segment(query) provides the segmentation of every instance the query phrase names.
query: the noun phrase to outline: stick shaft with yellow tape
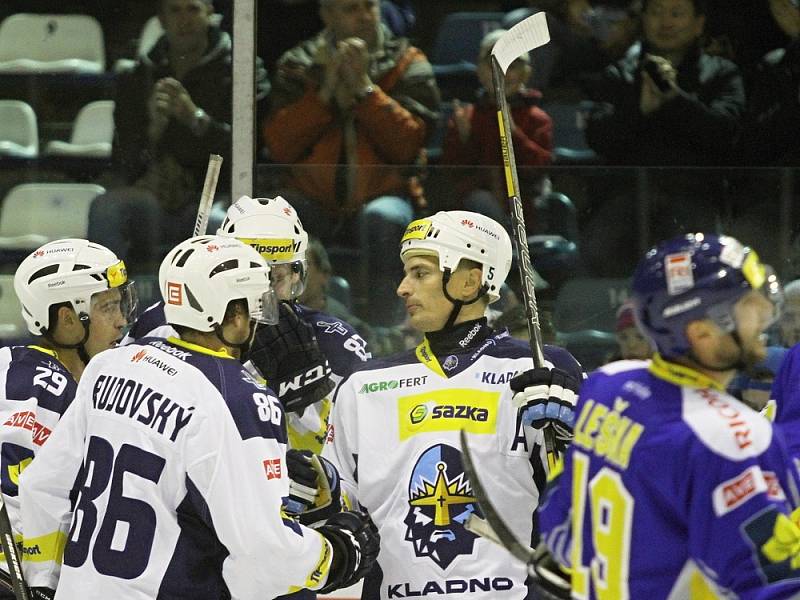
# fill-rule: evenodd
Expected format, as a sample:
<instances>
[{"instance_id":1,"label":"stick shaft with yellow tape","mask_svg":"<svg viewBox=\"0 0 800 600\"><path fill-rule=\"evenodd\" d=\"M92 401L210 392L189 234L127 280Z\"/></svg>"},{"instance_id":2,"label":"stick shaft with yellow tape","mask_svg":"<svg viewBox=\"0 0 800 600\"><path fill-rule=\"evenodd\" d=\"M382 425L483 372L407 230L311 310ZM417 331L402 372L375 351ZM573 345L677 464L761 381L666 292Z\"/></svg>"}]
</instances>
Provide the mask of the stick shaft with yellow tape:
<instances>
[{"instance_id":1,"label":"stick shaft with yellow tape","mask_svg":"<svg viewBox=\"0 0 800 600\"><path fill-rule=\"evenodd\" d=\"M517 257L534 367L544 367L543 345L534 286L534 273L530 258L520 193L518 176L513 145L511 137L512 126L508 104L505 93L505 72L512 62L524 53L550 41L544 13L537 13L512 28L499 39L492 51L493 86L498 107L497 113L506 185L512 224L512 241ZM550 427L543 429L549 465L552 469L558 457L553 431Z\"/></svg>"}]
</instances>

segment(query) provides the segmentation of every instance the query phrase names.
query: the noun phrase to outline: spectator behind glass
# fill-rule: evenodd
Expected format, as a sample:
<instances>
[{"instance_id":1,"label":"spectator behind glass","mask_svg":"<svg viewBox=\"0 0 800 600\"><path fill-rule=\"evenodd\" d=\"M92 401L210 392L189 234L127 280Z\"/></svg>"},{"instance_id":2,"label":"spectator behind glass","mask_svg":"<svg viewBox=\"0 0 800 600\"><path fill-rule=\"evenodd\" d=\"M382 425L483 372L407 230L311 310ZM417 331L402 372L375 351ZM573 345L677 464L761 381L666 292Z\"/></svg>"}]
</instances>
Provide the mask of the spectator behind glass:
<instances>
[{"instance_id":1,"label":"spectator behind glass","mask_svg":"<svg viewBox=\"0 0 800 600\"><path fill-rule=\"evenodd\" d=\"M631 301L627 301L620 306L617 312L617 318L615 328L615 335L619 348L618 355L611 360L643 360L650 359L653 354L653 349L649 341L641 332L636 323L634 315L635 307Z\"/></svg>"},{"instance_id":2,"label":"spectator behind glass","mask_svg":"<svg viewBox=\"0 0 800 600\"><path fill-rule=\"evenodd\" d=\"M778 322L779 344L784 347L789 348L800 342L800 279L796 279L788 283L784 289L784 300Z\"/></svg>"},{"instance_id":3,"label":"spectator behind glass","mask_svg":"<svg viewBox=\"0 0 800 600\"><path fill-rule=\"evenodd\" d=\"M503 162L499 138L496 99L492 80L491 51L494 45L507 30L499 29L487 34L482 40L477 61L477 72L482 87L477 92L477 101L473 104L463 104L458 100L454 100L454 111L449 123L443 146L442 164L467 166L502 166ZM550 117L537 105L542 96L539 91L526 88L525 82L529 80L532 70L527 52L511 64L505 76L505 92L510 108L512 125L511 136L518 166L538 166L550 164L553 145L553 126ZM460 170L456 172L455 192L460 200L461 208L486 215L508 227L507 205L503 178L499 169L472 169L468 175ZM531 221L532 215L525 220Z\"/></svg>"},{"instance_id":4,"label":"spectator behind glass","mask_svg":"<svg viewBox=\"0 0 800 600\"><path fill-rule=\"evenodd\" d=\"M747 84L749 110L745 128L741 140L741 159L744 165L777 165L800 166L800 138L797 134L800 129L800 8L795 0L767 0L772 17L787 37L785 46L773 50L764 56L752 73L748 73Z\"/></svg>"},{"instance_id":5,"label":"spectator behind glass","mask_svg":"<svg viewBox=\"0 0 800 600\"><path fill-rule=\"evenodd\" d=\"M640 47L632 47L626 57L606 69L601 76L587 82L589 97L596 103L588 117L586 137L590 146L610 163L630 165L719 165L729 163L745 101L742 77L736 65L726 59L706 54L700 46L705 20L704 0L644 0L642 13L643 37Z\"/></svg>"},{"instance_id":6,"label":"spectator behind glass","mask_svg":"<svg viewBox=\"0 0 800 600\"><path fill-rule=\"evenodd\" d=\"M229 165L231 139L231 38L212 23L213 7L210 0L160 0L158 16L165 32L148 54L140 58L133 70L120 76L116 93L114 159L123 187L106 184L111 189L93 202L89 219L89 238L128 258L132 268L145 268L161 260L160 247L168 248L191 234L209 155L221 154ZM266 94L266 74L260 66L256 72L260 98Z\"/></svg>"},{"instance_id":7,"label":"spectator behind glass","mask_svg":"<svg viewBox=\"0 0 800 600\"><path fill-rule=\"evenodd\" d=\"M414 164L437 117L439 95L432 69L424 54L403 38L396 38L380 21L378 0L321 0L320 14L326 26L319 34L285 53L278 62L270 111L264 127L265 139L272 161L292 165L289 190L281 190L297 210L308 230L326 242L354 239L361 243L362 259L368 263L370 319L377 323L392 323L399 309L393 283L400 277L400 264L391 250L415 214L409 194L409 179L400 166Z\"/></svg>"}]
</instances>

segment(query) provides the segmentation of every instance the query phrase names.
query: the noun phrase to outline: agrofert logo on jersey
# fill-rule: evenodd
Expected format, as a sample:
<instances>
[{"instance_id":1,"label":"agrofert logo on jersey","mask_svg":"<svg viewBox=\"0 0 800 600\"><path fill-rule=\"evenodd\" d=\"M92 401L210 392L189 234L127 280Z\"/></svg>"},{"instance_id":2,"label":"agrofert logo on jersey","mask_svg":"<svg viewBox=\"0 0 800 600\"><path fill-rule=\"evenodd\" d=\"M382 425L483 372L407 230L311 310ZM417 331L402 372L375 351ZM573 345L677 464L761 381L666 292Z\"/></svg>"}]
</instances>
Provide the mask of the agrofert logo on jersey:
<instances>
[{"instance_id":1,"label":"agrofert logo on jersey","mask_svg":"<svg viewBox=\"0 0 800 600\"><path fill-rule=\"evenodd\" d=\"M401 389L420 386L425 384L427 379L427 375L423 375L425 376L375 382L371 382L363 384L358 393L361 394L366 394L374 392Z\"/></svg>"},{"instance_id":2,"label":"agrofert logo on jersey","mask_svg":"<svg viewBox=\"0 0 800 600\"><path fill-rule=\"evenodd\" d=\"M421 455L413 469L408 489L409 510L404 521L407 527L404 540L412 543L417 557L428 557L444 570L459 556L473 554L476 536L464 528L465 519L472 513L482 516L462 466L461 454L457 449L445 444L438 444L428 449Z\"/></svg>"}]
</instances>

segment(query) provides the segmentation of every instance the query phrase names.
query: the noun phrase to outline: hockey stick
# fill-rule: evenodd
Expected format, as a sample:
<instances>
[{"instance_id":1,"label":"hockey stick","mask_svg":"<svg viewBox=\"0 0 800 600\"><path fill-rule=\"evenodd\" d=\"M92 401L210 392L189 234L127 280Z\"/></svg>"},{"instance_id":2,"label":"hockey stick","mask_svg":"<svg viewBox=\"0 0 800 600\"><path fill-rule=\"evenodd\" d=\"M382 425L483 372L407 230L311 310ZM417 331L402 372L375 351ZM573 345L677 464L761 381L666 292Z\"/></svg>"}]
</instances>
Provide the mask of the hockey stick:
<instances>
[{"instance_id":1,"label":"hockey stick","mask_svg":"<svg viewBox=\"0 0 800 600\"><path fill-rule=\"evenodd\" d=\"M466 432L462 428L460 435L464 471L471 486L473 494L484 515L484 520L472 513L468 516L464 525L467 530L475 534L488 539L506 548L514 557L528 565L532 563L534 552L529 546L521 543L500 516L488 496L477 474L467 442Z\"/></svg>"},{"instance_id":2,"label":"hockey stick","mask_svg":"<svg viewBox=\"0 0 800 600\"><path fill-rule=\"evenodd\" d=\"M4 553L9 573L7 576L10 581L10 589L14 594L17 600L31 600L31 595L23 576L20 556L16 545L5 502L1 492L0 494L0 544Z\"/></svg>"},{"instance_id":3,"label":"hockey stick","mask_svg":"<svg viewBox=\"0 0 800 600\"><path fill-rule=\"evenodd\" d=\"M513 231L512 240L517 255L534 367L544 367L543 345L534 286L534 273L530 259L513 144L510 138L511 126L510 114L505 92L505 74L509 66L523 54L549 42L550 38L545 13L539 12L527 18L513 27L499 38L492 50L492 66L494 90L499 109L497 114L504 165L504 169ZM549 468L554 468L558 455L552 428L547 427L543 430Z\"/></svg>"},{"instance_id":4,"label":"hockey stick","mask_svg":"<svg viewBox=\"0 0 800 600\"><path fill-rule=\"evenodd\" d=\"M220 155L214 154L210 154L209 161L203 187L195 225L194 227L193 236L203 235L206 233L209 217L215 194L218 180L223 159Z\"/></svg>"}]
</instances>

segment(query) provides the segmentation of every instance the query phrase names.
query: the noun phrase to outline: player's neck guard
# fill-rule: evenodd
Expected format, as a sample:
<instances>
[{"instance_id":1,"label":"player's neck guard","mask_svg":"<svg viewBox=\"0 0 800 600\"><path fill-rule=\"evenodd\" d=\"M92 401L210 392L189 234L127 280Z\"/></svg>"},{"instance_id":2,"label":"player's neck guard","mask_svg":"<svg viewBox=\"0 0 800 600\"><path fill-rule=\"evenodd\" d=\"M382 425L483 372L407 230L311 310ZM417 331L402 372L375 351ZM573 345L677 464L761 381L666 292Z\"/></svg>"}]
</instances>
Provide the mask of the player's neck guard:
<instances>
[{"instance_id":1,"label":"player's neck guard","mask_svg":"<svg viewBox=\"0 0 800 600\"><path fill-rule=\"evenodd\" d=\"M440 356L479 345L493 333L487 322L487 318L483 317L478 319L463 322L456 325L446 326L438 331L430 332L425 335L431 350L435 355Z\"/></svg>"},{"instance_id":2,"label":"player's neck guard","mask_svg":"<svg viewBox=\"0 0 800 600\"><path fill-rule=\"evenodd\" d=\"M663 358L660 354L656 353L653 357L649 369L652 374L661 379L680 386L688 386L702 389L709 388L721 391L725 389L721 383L692 368L669 361Z\"/></svg>"}]
</instances>

